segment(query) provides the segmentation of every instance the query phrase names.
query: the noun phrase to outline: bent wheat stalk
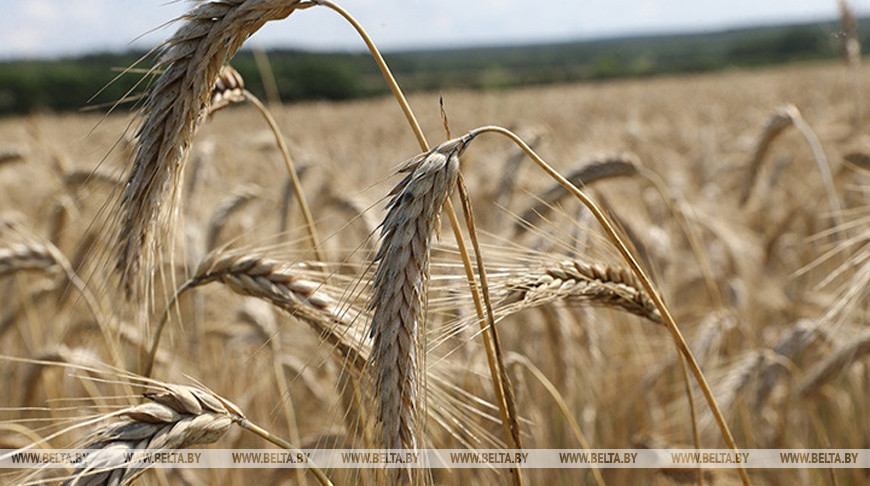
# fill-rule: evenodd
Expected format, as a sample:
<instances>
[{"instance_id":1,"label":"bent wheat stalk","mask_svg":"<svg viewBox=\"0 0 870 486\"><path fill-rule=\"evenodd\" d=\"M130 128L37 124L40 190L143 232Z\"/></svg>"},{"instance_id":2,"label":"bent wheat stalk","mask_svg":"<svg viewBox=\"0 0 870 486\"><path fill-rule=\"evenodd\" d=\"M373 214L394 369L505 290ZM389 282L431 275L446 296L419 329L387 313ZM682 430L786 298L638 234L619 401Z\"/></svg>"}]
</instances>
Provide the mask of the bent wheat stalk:
<instances>
[{"instance_id":1,"label":"bent wheat stalk","mask_svg":"<svg viewBox=\"0 0 870 486\"><path fill-rule=\"evenodd\" d=\"M283 135L276 121L266 106L252 93L245 89L243 79L239 73L227 64L221 68L207 110L209 115L232 104L247 101L257 109L269 125L285 164L295 196L302 212L313 250L316 257L321 262L325 261L311 211L302 189L299 172L296 168Z\"/></svg>"},{"instance_id":2,"label":"bent wheat stalk","mask_svg":"<svg viewBox=\"0 0 870 486\"><path fill-rule=\"evenodd\" d=\"M485 343L492 376L498 378L495 388L501 392L496 396L503 405L508 418L502 425L505 430L505 435L511 448L522 449L522 443L514 390L508 374L504 358L504 353L497 330L486 270L475 226L474 218L470 200L461 172L458 176L457 186L465 217L470 240L474 251L480 283L480 290L485 306L486 318L479 318L479 324L485 337ZM515 482L521 483L522 479L517 468L509 468ZM473 285L472 291L477 292Z\"/></svg>"},{"instance_id":3,"label":"bent wheat stalk","mask_svg":"<svg viewBox=\"0 0 870 486\"><path fill-rule=\"evenodd\" d=\"M659 311L679 350L685 357L695 377L716 420L725 441L729 448L737 450L735 441L705 377L669 310L657 292L651 280L632 253L619 236L612 222L595 202L550 166L518 137L507 129L495 126L487 126L470 131L466 137L473 138L484 133L496 133L506 137L523 149L538 166L567 189L591 211L607 235L643 286ZM738 471L744 484L750 484L745 468L740 467Z\"/></svg>"}]
</instances>

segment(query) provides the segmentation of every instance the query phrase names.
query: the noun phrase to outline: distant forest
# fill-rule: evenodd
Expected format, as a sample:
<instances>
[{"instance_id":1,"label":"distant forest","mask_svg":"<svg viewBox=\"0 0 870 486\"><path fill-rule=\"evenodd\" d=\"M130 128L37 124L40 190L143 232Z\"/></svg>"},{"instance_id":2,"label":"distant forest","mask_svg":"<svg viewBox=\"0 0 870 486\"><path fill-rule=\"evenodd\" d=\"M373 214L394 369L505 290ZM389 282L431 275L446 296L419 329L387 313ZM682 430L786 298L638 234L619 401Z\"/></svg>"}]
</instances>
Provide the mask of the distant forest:
<instances>
[{"instance_id":1,"label":"distant forest","mask_svg":"<svg viewBox=\"0 0 870 486\"><path fill-rule=\"evenodd\" d=\"M843 37L837 22L818 23L747 28L708 33L632 37L541 45L396 52L384 55L403 88L412 91L464 88L491 90L521 86L646 76L670 73L704 72L739 67L743 68L799 61L831 59L841 56ZM86 109L106 110L116 101L140 92L148 81L139 70L119 76L121 70L137 61L144 53L132 52L124 54L103 54L51 61L16 61L0 63L0 115L19 114L35 111L66 111ZM267 55L282 101L320 99L337 100L376 96L388 91L368 53L314 53L290 50L272 50ZM244 76L247 88L258 96L265 98L263 83L253 53L243 50L230 63ZM863 53L870 51L870 17L859 20L858 31ZM138 68L147 69L154 59L146 59ZM120 106L135 107L135 99Z\"/></svg>"}]
</instances>

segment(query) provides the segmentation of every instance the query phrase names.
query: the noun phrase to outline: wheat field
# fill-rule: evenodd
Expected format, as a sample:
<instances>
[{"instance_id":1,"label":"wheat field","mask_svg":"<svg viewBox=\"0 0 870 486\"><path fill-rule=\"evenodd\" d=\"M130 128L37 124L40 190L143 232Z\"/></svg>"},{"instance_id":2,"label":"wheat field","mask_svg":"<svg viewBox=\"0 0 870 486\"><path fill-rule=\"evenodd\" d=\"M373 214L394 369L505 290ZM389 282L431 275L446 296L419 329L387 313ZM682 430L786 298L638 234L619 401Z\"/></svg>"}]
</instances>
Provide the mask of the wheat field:
<instances>
[{"instance_id":1,"label":"wheat field","mask_svg":"<svg viewBox=\"0 0 870 486\"><path fill-rule=\"evenodd\" d=\"M486 125L507 126L605 211L667 305L666 315L591 214L507 139L488 133L423 154L393 97L347 102L306 102L268 107L287 145L316 229L317 249L274 134L258 109L243 99L204 118L188 146L183 171L166 184L173 196L154 206L171 214L150 227L160 233L151 262L143 258L140 273L154 272L153 282L131 291L132 265L118 271L119 233L134 182L126 168L140 151L130 114L38 114L0 121L0 450L30 446L61 448L123 440L132 423L150 424L135 437L177 448L209 442L220 448L276 448L251 429L253 423L298 448L677 448L728 447L701 389L685 370L666 323L671 316L684 335L739 448L867 448L870 443L870 340L866 327L868 177L870 144L856 83L869 71L836 62L765 69L479 92L417 93L408 100L432 146ZM453 484L696 484L695 472L635 469L543 470L464 469L399 472L336 469L323 472L335 484L411 482ZM311 471L265 468L124 470L85 476L82 484L251 484L316 484ZM478 317L447 211L463 207L454 186L458 172L467 188L476 228L483 273L474 265L478 286L486 279L494 328ZM749 470L752 484L863 484L870 479L864 469ZM59 482L76 471L1 472L0 482ZM737 470L705 470L705 484L740 484ZM162 338L147 366L158 328Z\"/></svg>"}]
</instances>

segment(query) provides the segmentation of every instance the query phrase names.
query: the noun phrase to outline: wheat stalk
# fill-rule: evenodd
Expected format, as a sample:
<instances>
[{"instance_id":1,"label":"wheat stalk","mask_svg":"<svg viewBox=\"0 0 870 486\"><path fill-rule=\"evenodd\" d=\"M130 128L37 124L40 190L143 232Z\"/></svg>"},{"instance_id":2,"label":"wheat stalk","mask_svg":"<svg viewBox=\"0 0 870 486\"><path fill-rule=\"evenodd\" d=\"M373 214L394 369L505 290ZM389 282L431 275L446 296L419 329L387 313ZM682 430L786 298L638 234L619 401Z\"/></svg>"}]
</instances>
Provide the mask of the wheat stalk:
<instances>
[{"instance_id":1,"label":"wheat stalk","mask_svg":"<svg viewBox=\"0 0 870 486\"><path fill-rule=\"evenodd\" d=\"M181 18L181 26L163 46L164 52L154 69L163 71L150 88L142 109L143 120L138 130L133 158L126 177L126 188L121 196L117 226L118 254L117 266L121 274L123 285L129 295L142 287L136 280L143 275L150 282L156 252L160 245L156 230L170 222L183 168L191 141L202 118L207 112L208 103L221 67L241 46L248 37L269 21L286 18L299 6L299 0L222 0L201 2Z\"/></svg>"},{"instance_id":2,"label":"wheat stalk","mask_svg":"<svg viewBox=\"0 0 870 486\"><path fill-rule=\"evenodd\" d=\"M534 162L551 177L561 184L588 208L604 230L608 237L637 277L661 314L664 323L673 337L675 344L686 360L701 389L723 437L728 447L736 451L737 445L706 379L684 337L663 300L656 290L650 278L619 235L610 219L593 200L555 170L515 134L506 129L496 126L487 126L472 130L466 136L470 140L484 133L495 133L506 137L525 151ZM741 467L737 470L744 485L750 484L746 469Z\"/></svg>"},{"instance_id":3,"label":"wheat stalk","mask_svg":"<svg viewBox=\"0 0 870 486\"><path fill-rule=\"evenodd\" d=\"M311 211L301 186L300 173L296 168L286 143L276 121L269 110L255 95L244 88L244 81L240 74L228 64L221 68L210 98L206 112L210 115L232 104L247 101L259 111L266 121L274 135L276 143L281 153L290 178L290 182L306 223L306 226L314 253L319 261L325 261Z\"/></svg>"},{"instance_id":4,"label":"wheat stalk","mask_svg":"<svg viewBox=\"0 0 870 486\"><path fill-rule=\"evenodd\" d=\"M216 209L212 216L208 226L206 241L206 251L214 250L219 241L220 235L223 228L233 213L240 210L245 206L256 198L261 192L260 187L253 185L244 185L237 188L230 194L226 196L219 201Z\"/></svg>"},{"instance_id":5,"label":"wheat stalk","mask_svg":"<svg viewBox=\"0 0 870 486\"><path fill-rule=\"evenodd\" d=\"M409 173L391 192L392 198L388 205L389 210L382 224L381 245L375 259L378 264L372 286L372 296L370 307L373 311L370 334L374 339L372 355L375 377L375 395L378 401L377 417L383 431L383 447L391 449L413 449L418 446L417 429L419 395L421 391L419 383L419 339L428 285L431 238L438 222L441 209L455 185L459 167L459 156L465 146L465 140L455 138L412 160L400 171Z\"/></svg>"},{"instance_id":6,"label":"wheat stalk","mask_svg":"<svg viewBox=\"0 0 870 486\"><path fill-rule=\"evenodd\" d=\"M508 208L515 190L516 184L525 165L522 163L525 157L525 153L521 150L515 149L502 167L502 176L500 181L496 187L495 192L492 198L494 206L504 208ZM522 127L517 131L526 140L530 147L536 148L545 140L545 133L543 129L539 127Z\"/></svg>"},{"instance_id":7,"label":"wheat stalk","mask_svg":"<svg viewBox=\"0 0 870 486\"><path fill-rule=\"evenodd\" d=\"M352 25L368 48L399 106L422 151L426 152L430 150L425 136L406 98L381 54L368 34L359 22L344 9L327 0L315 0L310 3L327 7L340 15ZM506 441L518 445L510 424L516 424L518 419L508 409L505 397L511 391L505 389L510 386L502 381L501 376L506 373L502 365L501 369L495 359L489 333L483 332L484 342L491 375L493 388L498 399L497 403ZM450 199L446 198L444 202L445 212L448 216L462 261L478 318L482 325L486 327L486 318L482 301L478 289L473 266L465 244L460 223ZM518 486L524 484L518 468L510 468L513 483ZM491 332L496 333L493 325Z\"/></svg>"}]
</instances>

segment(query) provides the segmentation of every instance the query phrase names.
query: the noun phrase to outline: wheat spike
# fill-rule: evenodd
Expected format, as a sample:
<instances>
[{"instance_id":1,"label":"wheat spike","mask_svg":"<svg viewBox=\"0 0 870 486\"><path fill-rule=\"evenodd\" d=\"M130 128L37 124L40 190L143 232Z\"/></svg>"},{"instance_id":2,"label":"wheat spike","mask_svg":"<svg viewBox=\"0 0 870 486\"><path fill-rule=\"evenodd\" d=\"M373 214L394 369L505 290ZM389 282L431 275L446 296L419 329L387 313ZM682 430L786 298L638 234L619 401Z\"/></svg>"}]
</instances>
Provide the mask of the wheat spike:
<instances>
[{"instance_id":1,"label":"wheat spike","mask_svg":"<svg viewBox=\"0 0 870 486\"><path fill-rule=\"evenodd\" d=\"M793 124L792 114L788 106L778 109L768 118L756 143L753 152L752 157L748 165L748 171L747 178L741 190L740 201L741 206L745 205L752 193L762 161L773 142L784 130Z\"/></svg>"},{"instance_id":2,"label":"wheat spike","mask_svg":"<svg viewBox=\"0 0 870 486\"><path fill-rule=\"evenodd\" d=\"M370 334L374 339L372 360L375 377L375 395L378 402L377 417L382 428L384 447L390 449L414 449L418 446L417 432L420 363L418 357L420 329L428 286L431 239L442 207L455 185L459 169L459 156L467 144L467 139L456 139L444 143L412 160L401 171L409 173L392 191L387 214L382 224L381 244L375 259L378 264L372 286L372 298L369 306L373 311Z\"/></svg>"},{"instance_id":3,"label":"wheat spike","mask_svg":"<svg viewBox=\"0 0 870 486\"><path fill-rule=\"evenodd\" d=\"M142 450L179 449L198 444L212 443L220 439L235 421L244 417L241 411L228 401L204 389L179 385L159 384L156 391L143 395L151 401L115 412L105 418L115 418L92 434L84 448L103 450L121 453ZM64 482L64 486L88 486L128 484L145 470L140 467L126 467L122 464L107 468L98 462L93 464L86 461Z\"/></svg>"},{"instance_id":4,"label":"wheat spike","mask_svg":"<svg viewBox=\"0 0 870 486\"><path fill-rule=\"evenodd\" d=\"M636 155L629 153L606 155L585 163L570 173L566 178L573 184L580 187L602 180L618 177L630 177L638 174L640 164ZM536 197L536 202L523 213L515 226L514 231L517 235L534 225L548 214L555 204L571 195L561 184L556 183Z\"/></svg>"},{"instance_id":5,"label":"wheat spike","mask_svg":"<svg viewBox=\"0 0 870 486\"><path fill-rule=\"evenodd\" d=\"M597 263L591 264L575 260L566 260L537 270L519 275L514 274L504 277L504 284L507 290L496 311L503 316L527 308L541 305L558 300L574 300L596 306L619 308L659 324L662 322L660 314L632 272L628 269Z\"/></svg>"},{"instance_id":6,"label":"wheat spike","mask_svg":"<svg viewBox=\"0 0 870 486\"><path fill-rule=\"evenodd\" d=\"M137 139L132 162L127 174L126 188L121 196L117 226L118 266L128 296L142 288L137 278L144 277L147 286L150 281L154 258L159 245L159 239L155 232L170 223L181 174L192 138L200 121L205 114L222 65L233 56L247 38L269 21L286 18L299 6L299 0L223 0L200 2L181 18L181 26L164 45L164 52L154 69L164 70L150 88L142 109L143 120L136 134Z\"/></svg>"},{"instance_id":7,"label":"wheat spike","mask_svg":"<svg viewBox=\"0 0 870 486\"><path fill-rule=\"evenodd\" d=\"M228 65L224 65L221 69L210 97L208 107L208 115L210 116L216 112L233 104L240 103L245 100L245 87L243 78L235 69Z\"/></svg>"},{"instance_id":8,"label":"wheat spike","mask_svg":"<svg viewBox=\"0 0 870 486\"><path fill-rule=\"evenodd\" d=\"M23 271L41 271L45 272L52 271L59 268L55 255L48 247L36 242L30 242L28 243L16 243L4 248L0 248L0 277Z\"/></svg>"},{"instance_id":9,"label":"wheat spike","mask_svg":"<svg viewBox=\"0 0 870 486\"><path fill-rule=\"evenodd\" d=\"M357 371L362 371L368 355L362 339L362 332L354 327L356 314L328 295L319 283L306 278L300 267L254 255L227 252L223 254L212 254L203 261L186 287L194 287L217 281L221 282L236 293L265 300L309 324L342 358L345 366Z\"/></svg>"}]
</instances>

